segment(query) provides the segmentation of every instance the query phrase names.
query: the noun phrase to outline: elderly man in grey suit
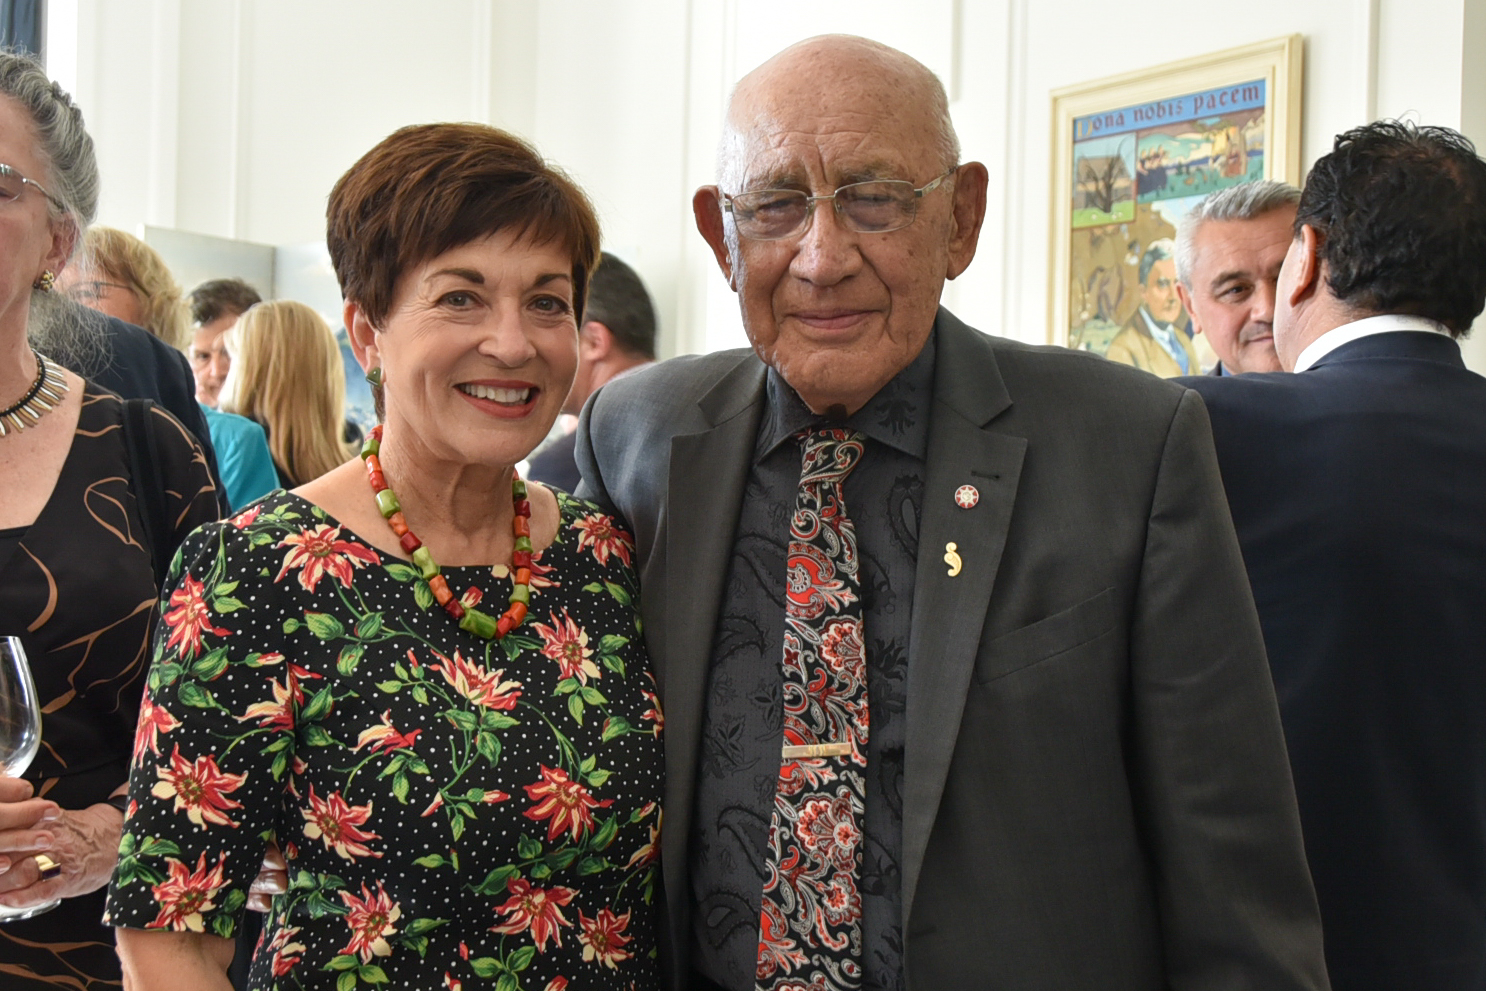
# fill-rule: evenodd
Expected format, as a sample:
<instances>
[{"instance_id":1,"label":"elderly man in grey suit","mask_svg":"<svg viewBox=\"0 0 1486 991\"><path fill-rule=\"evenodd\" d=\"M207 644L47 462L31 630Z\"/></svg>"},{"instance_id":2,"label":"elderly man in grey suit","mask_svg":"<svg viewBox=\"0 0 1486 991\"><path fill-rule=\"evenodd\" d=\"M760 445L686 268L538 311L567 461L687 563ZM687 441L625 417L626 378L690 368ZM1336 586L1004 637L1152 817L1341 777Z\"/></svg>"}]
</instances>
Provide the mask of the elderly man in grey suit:
<instances>
[{"instance_id":1,"label":"elderly man in grey suit","mask_svg":"<svg viewBox=\"0 0 1486 991\"><path fill-rule=\"evenodd\" d=\"M752 349L674 360L603 388L585 408L577 450L587 492L633 524L642 570L644 632L663 694L667 764L663 865L669 986L679 989L1314 989L1326 987L1316 904L1303 853L1289 769L1255 613L1220 483L1204 408L1193 392L1095 357L983 336L938 306L942 286L971 263L985 207L986 168L959 160L942 86L906 55L864 39L833 36L794 45L743 79L730 102L717 183L695 194L696 221L739 299Z\"/></svg>"}]
</instances>

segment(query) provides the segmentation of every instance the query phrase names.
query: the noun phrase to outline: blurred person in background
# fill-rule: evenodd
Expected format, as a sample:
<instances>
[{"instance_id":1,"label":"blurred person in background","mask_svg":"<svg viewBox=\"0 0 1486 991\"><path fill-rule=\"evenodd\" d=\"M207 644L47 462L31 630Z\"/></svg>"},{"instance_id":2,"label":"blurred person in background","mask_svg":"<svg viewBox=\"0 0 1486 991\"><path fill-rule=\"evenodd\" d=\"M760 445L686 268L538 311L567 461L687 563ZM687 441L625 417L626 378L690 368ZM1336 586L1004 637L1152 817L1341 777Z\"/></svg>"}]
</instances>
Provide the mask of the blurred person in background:
<instances>
[{"instance_id":1,"label":"blurred person in background","mask_svg":"<svg viewBox=\"0 0 1486 991\"><path fill-rule=\"evenodd\" d=\"M227 336L232 366L221 395L223 408L256 421L265 430L275 469L284 488L293 488L313 480L340 465L352 454L344 412L344 372L339 350L330 327L314 309L303 303L285 300L262 303L244 313Z\"/></svg>"},{"instance_id":2,"label":"blurred person in background","mask_svg":"<svg viewBox=\"0 0 1486 991\"><path fill-rule=\"evenodd\" d=\"M161 408L126 403L54 362L44 349L63 343L74 356L107 354L106 321L56 293L56 277L65 270L97 205L98 173L91 140L72 101L29 59L0 51L0 493L0 636L19 636L27 653L43 712L41 750L23 778L0 777L0 909L32 909L61 898L61 906L33 918L0 924L0 985L9 989L93 988L120 982L111 931L100 924L105 885L117 859L128 770L157 595L156 573L189 531L217 516L216 498L204 454L188 431ZM148 460L130 456L128 436L154 452Z\"/></svg>"},{"instance_id":3,"label":"blurred person in background","mask_svg":"<svg viewBox=\"0 0 1486 991\"><path fill-rule=\"evenodd\" d=\"M327 243L345 297L345 326L385 410L362 455L291 493L278 494L190 537L169 584L201 607L158 638L148 697L172 717L137 750L124 848L108 906L127 974L137 988L224 989L224 968L268 840L281 842L295 885L276 897L250 971L252 988L500 988L654 991L662 741L647 657L640 640L632 538L593 505L519 478L513 469L550 430L573 383L586 284L598 257L598 222L585 195L520 140L488 126L440 124L398 130L355 164L330 193ZM251 363L257 336L281 337L300 304L264 303L245 314L226 394ZM303 341L285 354L303 364L314 346ZM178 705L177 699L209 697L213 706ZM482 591L500 605L480 609Z\"/></svg>"},{"instance_id":4,"label":"blurred person in background","mask_svg":"<svg viewBox=\"0 0 1486 991\"><path fill-rule=\"evenodd\" d=\"M84 236L81 259L58 278L63 291L85 305L143 328L178 351L185 351L189 338L188 314L181 287L158 252L140 239L114 228L96 226L88 229Z\"/></svg>"},{"instance_id":5,"label":"blurred person in background","mask_svg":"<svg viewBox=\"0 0 1486 991\"><path fill-rule=\"evenodd\" d=\"M654 362L657 321L653 302L637 272L617 257L605 251L592 278L587 305L579 335L579 366L572 388L563 407L563 413L576 418L591 395L602 386ZM574 419L568 432L540 450L529 462L529 477L573 492L581 479L575 458L576 423Z\"/></svg>"},{"instance_id":6,"label":"blurred person in background","mask_svg":"<svg viewBox=\"0 0 1486 991\"><path fill-rule=\"evenodd\" d=\"M189 355L196 384L196 393L215 446L229 510L239 508L278 487L279 479L263 428L253 420L217 409L220 391L231 364L224 337L244 311L262 300L256 290L239 278L211 280L194 288L189 295L193 327Z\"/></svg>"},{"instance_id":7,"label":"blurred person in background","mask_svg":"<svg viewBox=\"0 0 1486 991\"><path fill-rule=\"evenodd\" d=\"M206 406L217 408L219 394L232 361L226 347L225 334L234 326L241 314L262 301L259 291L240 278L222 278L204 282L190 291L189 300L193 325L192 336L188 354L197 385L197 400Z\"/></svg>"}]
</instances>

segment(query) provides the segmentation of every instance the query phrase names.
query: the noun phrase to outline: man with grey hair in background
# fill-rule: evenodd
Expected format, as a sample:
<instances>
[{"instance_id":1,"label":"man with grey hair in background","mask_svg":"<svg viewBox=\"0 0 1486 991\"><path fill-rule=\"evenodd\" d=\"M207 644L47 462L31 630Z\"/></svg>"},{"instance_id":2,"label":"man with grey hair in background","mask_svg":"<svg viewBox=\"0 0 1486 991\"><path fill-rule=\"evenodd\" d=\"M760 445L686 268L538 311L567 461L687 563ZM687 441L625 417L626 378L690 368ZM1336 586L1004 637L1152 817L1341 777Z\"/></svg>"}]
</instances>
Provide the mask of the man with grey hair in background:
<instances>
[{"instance_id":1,"label":"man with grey hair in background","mask_svg":"<svg viewBox=\"0 0 1486 991\"><path fill-rule=\"evenodd\" d=\"M1200 361L1187 328L1179 322L1182 312L1175 261L1176 245L1169 239L1163 238L1152 242L1141 256L1138 267L1141 302L1124 327L1112 340L1106 354L1108 359L1165 377L1193 374L1200 372Z\"/></svg>"},{"instance_id":2,"label":"man with grey hair in background","mask_svg":"<svg viewBox=\"0 0 1486 991\"><path fill-rule=\"evenodd\" d=\"M1209 195L1189 211L1181 222L1176 241L1176 268L1180 301L1191 317L1193 332L1204 334L1220 360L1210 374L1219 375L1282 371L1274 346L1273 329L1277 277L1291 243L1300 189L1282 182L1267 180L1241 184Z\"/></svg>"},{"instance_id":3,"label":"man with grey hair in background","mask_svg":"<svg viewBox=\"0 0 1486 991\"><path fill-rule=\"evenodd\" d=\"M644 630L666 719L663 961L672 991L1097 988L1106 991L1326 988L1319 927L1271 682L1201 403L1193 392L1076 351L1026 345L976 332L938 305L944 283L970 265L986 207L987 169L960 159L942 84L918 61L868 39L826 35L788 48L737 83L725 124L717 181L693 197L697 225L738 297L752 348L672 360L603 387L585 406L576 450L587 494L633 525Z\"/></svg>"}]
</instances>

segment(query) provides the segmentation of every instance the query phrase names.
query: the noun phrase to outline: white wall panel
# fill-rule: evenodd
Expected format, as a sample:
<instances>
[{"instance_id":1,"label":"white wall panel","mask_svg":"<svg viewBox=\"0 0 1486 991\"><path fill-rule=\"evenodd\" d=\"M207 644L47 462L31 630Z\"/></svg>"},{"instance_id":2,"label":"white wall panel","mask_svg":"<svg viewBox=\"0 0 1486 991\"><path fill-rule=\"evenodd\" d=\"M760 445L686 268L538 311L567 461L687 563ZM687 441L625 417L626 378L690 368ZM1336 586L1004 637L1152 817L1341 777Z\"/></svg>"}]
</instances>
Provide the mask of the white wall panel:
<instances>
[{"instance_id":1,"label":"white wall panel","mask_svg":"<svg viewBox=\"0 0 1486 991\"><path fill-rule=\"evenodd\" d=\"M976 262L946 293L946 301L973 325L1034 342L1046 337L1050 94L1056 87L1292 32L1306 35L1303 159L1307 164L1329 148L1333 134L1378 113L1455 126L1486 142L1486 0L1252 0L1232 17L1175 8L1161 15L1132 17L1126 8L1093 0L785 0L428 0L413 7L399 0L58 0L58 67L73 76L105 169L102 221L133 230L146 222L267 243L294 244L322 238L324 201L333 181L361 154L397 125L436 120L485 119L530 137L588 189L600 210L608 246L636 265L658 299L665 353L743 344L735 299L692 226L689 201L694 187L710 181L726 96L737 78L783 46L816 34L845 30L873 37L916 55L945 79L966 158L985 161L991 174L989 212Z\"/></svg>"}]
</instances>

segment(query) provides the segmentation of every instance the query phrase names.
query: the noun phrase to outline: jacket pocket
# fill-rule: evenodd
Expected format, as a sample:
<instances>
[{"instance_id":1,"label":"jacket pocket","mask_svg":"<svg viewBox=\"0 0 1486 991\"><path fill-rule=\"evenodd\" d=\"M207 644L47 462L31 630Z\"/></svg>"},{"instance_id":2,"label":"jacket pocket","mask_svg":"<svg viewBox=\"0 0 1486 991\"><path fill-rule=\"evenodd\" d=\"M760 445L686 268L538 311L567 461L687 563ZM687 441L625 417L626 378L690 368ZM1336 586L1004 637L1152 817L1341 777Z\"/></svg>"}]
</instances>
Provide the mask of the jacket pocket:
<instances>
[{"instance_id":1,"label":"jacket pocket","mask_svg":"<svg viewBox=\"0 0 1486 991\"><path fill-rule=\"evenodd\" d=\"M977 658L975 676L978 683L985 684L1098 639L1115 629L1119 619L1114 588L1106 589L1068 608L998 637L982 646Z\"/></svg>"}]
</instances>

